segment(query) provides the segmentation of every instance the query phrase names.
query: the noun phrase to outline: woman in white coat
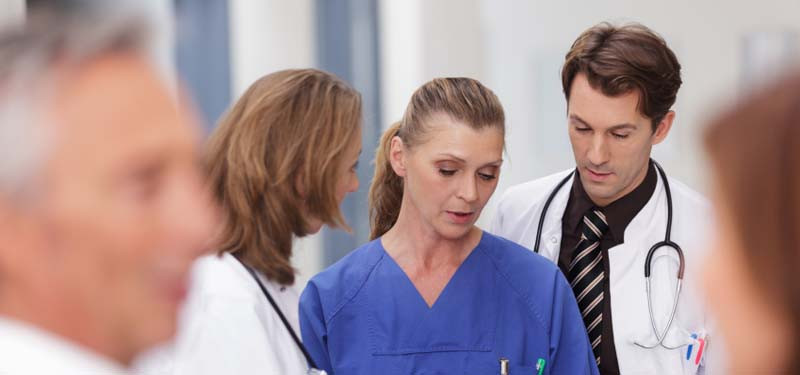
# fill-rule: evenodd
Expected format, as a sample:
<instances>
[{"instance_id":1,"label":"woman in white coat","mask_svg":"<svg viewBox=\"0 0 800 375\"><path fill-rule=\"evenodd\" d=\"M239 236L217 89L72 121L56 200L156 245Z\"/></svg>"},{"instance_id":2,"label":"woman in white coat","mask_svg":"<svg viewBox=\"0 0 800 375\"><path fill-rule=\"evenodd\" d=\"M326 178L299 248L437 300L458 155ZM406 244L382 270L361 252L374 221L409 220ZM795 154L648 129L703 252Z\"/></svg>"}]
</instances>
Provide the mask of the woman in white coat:
<instances>
[{"instance_id":1,"label":"woman in white coat","mask_svg":"<svg viewBox=\"0 0 800 375\"><path fill-rule=\"evenodd\" d=\"M293 286L296 274L290 262L293 238L318 232L324 224L347 229L339 207L345 196L359 187L355 170L361 147L361 97L355 90L331 74L315 69L281 71L263 77L251 86L226 114L209 140L205 163L208 168L211 186L222 207L227 221L218 238L216 254L198 260L193 273L193 284L169 365L173 374L305 374L313 364L309 363L299 340L298 319L298 292Z\"/></svg>"}]
</instances>

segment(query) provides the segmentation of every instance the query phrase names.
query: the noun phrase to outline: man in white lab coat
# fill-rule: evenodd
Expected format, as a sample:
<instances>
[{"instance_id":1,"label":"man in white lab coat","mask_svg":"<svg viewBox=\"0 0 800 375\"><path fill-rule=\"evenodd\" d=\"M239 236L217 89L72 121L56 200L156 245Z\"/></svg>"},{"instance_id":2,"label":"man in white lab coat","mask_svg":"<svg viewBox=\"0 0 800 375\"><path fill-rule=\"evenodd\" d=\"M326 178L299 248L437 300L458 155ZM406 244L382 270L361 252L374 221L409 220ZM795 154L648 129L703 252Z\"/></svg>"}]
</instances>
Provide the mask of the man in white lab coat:
<instances>
[{"instance_id":1,"label":"man in white lab coat","mask_svg":"<svg viewBox=\"0 0 800 375\"><path fill-rule=\"evenodd\" d=\"M520 243L557 263L572 285L601 374L692 374L705 372L704 355L707 350L707 323L699 299L695 275L688 270L697 265L702 252L704 228L709 218L706 200L680 182L664 176L650 156L652 147L666 139L675 118L672 108L681 83L680 66L676 57L661 37L642 25L615 26L605 22L589 29L579 36L568 53L562 71L562 83L567 102L567 127L577 168L512 187L502 196L492 227L494 233ZM682 247L687 269L674 318L663 340L659 340L670 321L679 267L679 253L666 246L655 251L652 262L652 304L655 328L651 322L644 274L648 251L656 243L665 240L670 202L672 207L670 239Z\"/></svg>"},{"instance_id":2,"label":"man in white lab coat","mask_svg":"<svg viewBox=\"0 0 800 375\"><path fill-rule=\"evenodd\" d=\"M32 14L27 25L0 33L0 219L0 374L124 374L137 353L170 337L175 329L176 312L184 296L190 264L202 251L217 214L205 189L197 163L197 128L180 114L169 90L146 58L146 28L137 17L96 9L61 9L58 14Z\"/></svg>"}]
</instances>

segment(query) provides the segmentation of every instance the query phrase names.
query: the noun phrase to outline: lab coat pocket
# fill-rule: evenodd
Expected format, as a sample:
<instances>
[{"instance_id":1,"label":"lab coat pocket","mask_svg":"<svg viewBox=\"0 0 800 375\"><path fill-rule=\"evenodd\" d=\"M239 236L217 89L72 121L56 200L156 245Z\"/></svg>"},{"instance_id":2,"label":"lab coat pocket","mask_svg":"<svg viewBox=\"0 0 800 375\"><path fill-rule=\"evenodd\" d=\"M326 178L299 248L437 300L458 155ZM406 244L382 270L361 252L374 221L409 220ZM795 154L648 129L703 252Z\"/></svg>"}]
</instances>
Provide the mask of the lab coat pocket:
<instances>
[{"instance_id":1,"label":"lab coat pocket","mask_svg":"<svg viewBox=\"0 0 800 375\"><path fill-rule=\"evenodd\" d=\"M705 355L708 351L709 342L709 338L705 331L691 334L692 343L682 350L681 352L684 374L697 374L700 366L704 365Z\"/></svg>"}]
</instances>

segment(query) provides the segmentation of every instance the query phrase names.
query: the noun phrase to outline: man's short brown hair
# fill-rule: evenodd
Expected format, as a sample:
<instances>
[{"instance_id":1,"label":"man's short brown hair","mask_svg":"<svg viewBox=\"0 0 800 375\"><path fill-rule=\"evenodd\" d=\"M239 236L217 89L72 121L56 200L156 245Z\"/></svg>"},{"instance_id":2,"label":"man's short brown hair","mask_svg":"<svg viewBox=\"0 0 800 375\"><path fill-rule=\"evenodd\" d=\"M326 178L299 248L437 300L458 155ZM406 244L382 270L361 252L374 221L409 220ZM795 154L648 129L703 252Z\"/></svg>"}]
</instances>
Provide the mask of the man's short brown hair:
<instances>
[{"instance_id":1,"label":"man's short brown hair","mask_svg":"<svg viewBox=\"0 0 800 375\"><path fill-rule=\"evenodd\" d=\"M580 73L585 74L591 86L601 91L604 95L613 97L637 90L640 98L638 109L641 114L650 119L654 130L673 105L682 82L680 75L680 65L675 55L660 36L648 28L640 24L629 24L618 26L605 22L590 28L582 33L575 41L567 54L562 70L562 83L565 96L568 102L573 79Z\"/></svg>"}]
</instances>

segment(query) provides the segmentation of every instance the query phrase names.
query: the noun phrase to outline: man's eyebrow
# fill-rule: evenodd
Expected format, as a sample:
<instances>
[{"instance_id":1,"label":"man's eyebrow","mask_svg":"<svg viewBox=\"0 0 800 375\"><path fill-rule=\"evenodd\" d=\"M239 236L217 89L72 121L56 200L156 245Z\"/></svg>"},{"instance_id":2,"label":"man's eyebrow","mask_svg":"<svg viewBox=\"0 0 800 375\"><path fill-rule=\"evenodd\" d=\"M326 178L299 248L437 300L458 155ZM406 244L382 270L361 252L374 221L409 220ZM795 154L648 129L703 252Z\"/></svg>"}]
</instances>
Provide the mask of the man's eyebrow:
<instances>
[{"instance_id":1,"label":"man's eyebrow","mask_svg":"<svg viewBox=\"0 0 800 375\"><path fill-rule=\"evenodd\" d=\"M637 127L635 125L628 123L624 123L622 124L616 125L610 128L609 131L614 131L628 129L635 130Z\"/></svg>"},{"instance_id":2,"label":"man's eyebrow","mask_svg":"<svg viewBox=\"0 0 800 375\"><path fill-rule=\"evenodd\" d=\"M627 129L631 129L634 130L638 127L636 125L629 123L624 123L613 126L607 130L612 131ZM584 120L580 116L572 114L568 116L570 119L583 125L592 128L591 124Z\"/></svg>"},{"instance_id":3,"label":"man's eyebrow","mask_svg":"<svg viewBox=\"0 0 800 375\"><path fill-rule=\"evenodd\" d=\"M592 127L588 122L584 120L579 116L574 114L570 114L569 116L570 120L577 122L583 125L588 127Z\"/></svg>"}]
</instances>

